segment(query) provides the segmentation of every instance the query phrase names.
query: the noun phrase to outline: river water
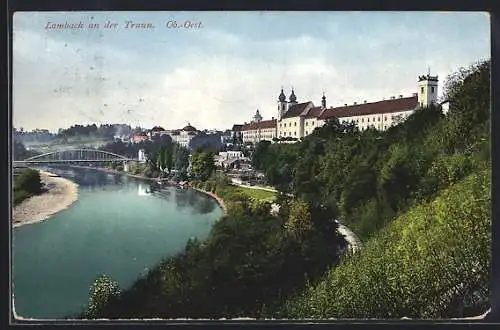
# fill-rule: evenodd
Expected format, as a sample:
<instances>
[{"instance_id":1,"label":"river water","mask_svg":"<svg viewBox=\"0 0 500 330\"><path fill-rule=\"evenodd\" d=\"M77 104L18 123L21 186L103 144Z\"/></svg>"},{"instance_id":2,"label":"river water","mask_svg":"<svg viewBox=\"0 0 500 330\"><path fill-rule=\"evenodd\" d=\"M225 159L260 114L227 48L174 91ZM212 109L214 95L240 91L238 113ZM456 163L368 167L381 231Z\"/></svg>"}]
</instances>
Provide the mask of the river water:
<instances>
[{"instance_id":1,"label":"river water","mask_svg":"<svg viewBox=\"0 0 500 330\"><path fill-rule=\"evenodd\" d=\"M42 168L79 183L79 198L71 207L56 214L46 221L12 229L12 269L14 301L17 315L27 318L64 318L73 316L81 312L88 301L90 285L98 275L107 274L119 283L121 288L127 287L164 257L174 255L182 250L190 237L206 238L214 222L224 213L212 198L193 190L159 185L152 182L96 170L59 166Z\"/></svg>"}]
</instances>

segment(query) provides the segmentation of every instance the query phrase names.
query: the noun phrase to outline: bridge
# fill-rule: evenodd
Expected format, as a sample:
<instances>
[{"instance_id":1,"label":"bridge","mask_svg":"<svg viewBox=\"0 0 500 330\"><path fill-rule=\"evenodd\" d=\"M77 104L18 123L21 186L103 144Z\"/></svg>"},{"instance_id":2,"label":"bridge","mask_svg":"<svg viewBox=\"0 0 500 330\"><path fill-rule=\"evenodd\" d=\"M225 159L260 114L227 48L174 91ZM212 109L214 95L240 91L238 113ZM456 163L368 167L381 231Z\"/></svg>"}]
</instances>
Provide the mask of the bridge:
<instances>
[{"instance_id":1,"label":"bridge","mask_svg":"<svg viewBox=\"0 0 500 330\"><path fill-rule=\"evenodd\" d=\"M13 161L13 165L53 163L77 163L116 162L120 161L126 164L129 162L136 162L139 160L135 158L130 158L110 152L93 149L76 149L72 150L56 151L34 156L21 161Z\"/></svg>"}]
</instances>

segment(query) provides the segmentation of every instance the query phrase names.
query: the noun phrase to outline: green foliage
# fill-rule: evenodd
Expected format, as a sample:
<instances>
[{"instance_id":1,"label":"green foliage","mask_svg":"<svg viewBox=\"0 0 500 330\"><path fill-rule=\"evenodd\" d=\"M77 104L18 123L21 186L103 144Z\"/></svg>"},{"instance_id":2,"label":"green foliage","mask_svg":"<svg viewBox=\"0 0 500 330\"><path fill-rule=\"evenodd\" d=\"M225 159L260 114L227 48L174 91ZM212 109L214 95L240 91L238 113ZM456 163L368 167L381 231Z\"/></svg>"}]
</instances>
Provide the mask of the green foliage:
<instances>
[{"instance_id":1,"label":"green foliage","mask_svg":"<svg viewBox=\"0 0 500 330\"><path fill-rule=\"evenodd\" d=\"M290 211L289 215L288 220L285 224L285 227L288 233L297 241L301 241L304 235L311 231L313 226L309 206L307 203L301 200L293 200L290 206Z\"/></svg>"},{"instance_id":2,"label":"green foliage","mask_svg":"<svg viewBox=\"0 0 500 330\"><path fill-rule=\"evenodd\" d=\"M357 254L349 257L339 266L331 269L323 280L286 304L284 316L294 318L367 318L400 318L404 316L414 318L438 318L461 317L465 308L488 300L490 292L491 241L490 226L490 177L487 170L468 177L463 181L442 192L435 201L414 208L399 217L386 228L369 241Z\"/></svg>"},{"instance_id":3,"label":"green foliage","mask_svg":"<svg viewBox=\"0 0 500 330\"><path fill-rule=\"evenodd\" d=\"M192 172L196 180L206 181L212 174L216 168L214 158L214 153L209 150L199 149L193 154L192 159Z\"/></svg>"},{"instance_id":4,"label":"green foliage","mask_svg":"<svg viewBox=\"0 0 500 330\"><path fill-rule=\"evenodd\" d=\"M109 277L105 275L103 275L94 280L91 286L90 293L90 297L88 306L85 317L90 319L94 318L98 318L99 313L114 299L118 297L120 290L117 283L115 282Z\"/></svg>"},{"instance_id":5,"label":"green foliage","mask_svg":"<svg viewBox=\"0 0 500 330\"><path fill-rule=\"evenodd\" d=\"M13 183L13 205L16 206L24 200L36 194L42 193L42 184L38 170L28 169L22 169L21 172L14 176Z\"/></svg>"},{"instance_id":6,"label":"green foliage","mask_svg":"<svg viewBox=\"0 0 500 330\"><path fill-rule=\"evenodd\" d=\"M360 132L352 128L352 124L341 123L333 116L323 126L316 129L299 144L274 144L262 143L258 145L253 158L254 165L266 174L266 179L282 193L290 193L313 206L325 206L336 218L342 218L364 241L392 220L395 215L405 211L414 204L434 197L442 189L471 173L481 164L488 164L490 158L489 147L489 61L480 63L449 77L446 83L445 94L451 103L449 115L443 116L440 106L431 106L417 110L402 123L383 132L371 129ZM282 212L288 211L285 207Z\"/></svg>"},{"instance_id":7,"label":"green foliage","mask_svg":"<svg viewBox=\"0 0 500 330\"><path fill-rule=\"evenodd\" d=\"M307 281L319 279L328 266L337 262L340 249L344 246L343 239L335 234L336 227L334 223L312 226L313 211L308 213L309 229L302 233L300 244L287 231L282 220L270 215L270 203L265 200L254 199L244 193L249 190L241 190L237 187L230 185L227 179L216 174L207 181L193 181L193 186L205 190L214 188L218 195L223 197L228 208L228 214L215 223L208 238L203 242L193 239L189 240L184 251L178 255L167 259L149 271L146 276L137 280L130 289L124 291L102 307L91 309L94 317L118 318L137 317L158 317L171 318L188 316L193 318L206 317L212 318L246 316L263 317L266 311L271 311L281 305L285 299L304 287ZM292 213L299 221L303 215L301 208L307 204L295 202Z\"/></svg>"}]
</instances>

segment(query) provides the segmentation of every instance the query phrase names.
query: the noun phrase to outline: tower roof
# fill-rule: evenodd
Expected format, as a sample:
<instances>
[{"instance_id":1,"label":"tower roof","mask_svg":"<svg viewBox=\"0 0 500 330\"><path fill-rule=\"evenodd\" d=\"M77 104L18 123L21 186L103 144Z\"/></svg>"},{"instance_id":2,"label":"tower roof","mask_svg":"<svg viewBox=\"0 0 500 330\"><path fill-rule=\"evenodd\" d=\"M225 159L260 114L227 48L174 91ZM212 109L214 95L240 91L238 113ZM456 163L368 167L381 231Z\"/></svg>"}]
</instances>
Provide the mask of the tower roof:
<instances>
[{"instance_id":1,"label":"tower roof","mask_svg":"<svg viewBox=\"0 0 500 330\"><path fill-rule=\"evenodd\" d=\"M424 81L435 81L437 82L438 81L438 77L437 75L435 76L431 76L430 74L426 74L428 75L419 76L419 82Z\"/></svg>"},{"instance_id":2,"label":"tower roof","mask_svg":"<svg viewBox=\"0 0 500 330\"><path fill-rule=\"evenodd\" d=\"M281 90L281 92L278 99L280 102L284 102L286 101L286 97L283 91L283 87Z\"/></svg>"},{"instance_id":3,"label":"tower roof","mask_svg":"<svg viewBox=\"0 0 500 330\"><path fill-rule=\"evenodd\" d=\"M255 114L253 118L254 118L255 121L261 121L263 118L260 114L258 109L257 109Z\"/></svg>"},{"instance_id":4,"label":"tower roof","mask_svg":"<svg viewBox=\"0 0 500 330\"><path fill-rule=\"evenodd\" d=\"M197 131L196 128L192 126L188 123L188 125L181 129L184 131L190 132L194 132Z\"/></svg>"},{"instance_id":5,"label":"tower roof","mask_svg":"<svg viewBox=\"0 0 500 330\"><path fill-rule=\"evenodd\" d=\"M297 100L297 98L295 94L294 95L294 90L292 87L292 91L291 94L289 98L289 102L296 102Z\"/></svg>"}]
</instances>

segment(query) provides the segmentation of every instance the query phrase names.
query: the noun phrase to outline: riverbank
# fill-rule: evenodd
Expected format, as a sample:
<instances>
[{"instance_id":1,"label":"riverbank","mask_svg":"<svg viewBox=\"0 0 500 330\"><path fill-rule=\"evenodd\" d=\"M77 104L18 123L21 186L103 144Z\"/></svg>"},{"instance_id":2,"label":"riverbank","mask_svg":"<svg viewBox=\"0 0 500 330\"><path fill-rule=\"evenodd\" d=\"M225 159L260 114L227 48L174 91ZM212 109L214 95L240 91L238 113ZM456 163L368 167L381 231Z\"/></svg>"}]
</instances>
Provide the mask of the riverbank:
<instances>
[{"instance_id":1,"label":"riverbank","mask_svg":"<svg viewBox=\"0 0 500 330\"><path fill-rule=\"evenodd\" d=\"M71 165L71 167L86 169L98 170L101 171L109 173L126 175L127 176L135 178L153 181L157 182L158 181L165 182L173 184L177 184L177 183L173 181L166 178L162 178L160 179L156 178L152 178L137 174L132 174L128 172L115 170L107 168L97 167L92 167L75 165Z\"/></svg>"},{"instance_id":2,"label":"riverbank","mask_svg":"<svg viewBox=\"0 0 500 330\"><path fill-rule=\"evenodd\" d=\"M60 177L52 173L39 170L40 178L46 191L38 195L33 196L23 201L12 210L12 224L14 228L28 224L36 223L45 220L51 216L71 206L78 198L78 185L70 180Z\"/></svg>"},{"instance_id":3,"label":"riverbank","mask_svg":"<svg viewBox=\"0 0 500 330\"><path fill-rule=\"evenodd\" d=\"M165 178L160 179L156 178L151 178L136 174L132 174L127 172L104 168L98 167L88 167L84 166L72 165L74 167L88 169L93 169L116 174L121 174L140 179L150 180L155 182L159 181L168 183L174 185L178 185L178 182ZM207 191L197 188L188 185L188 187L194 190L198 191L207 195L211 197L216 200L216 201L222 209L225 215L227 215L227 208L225 203L223 199L219 196L211 192Z\"/></svg>"},{"instance_id":4,"label":"riverbank","mask_svg":"<svg viewBox=\"0 0 500 330\"><path fill-rule=\"evenodd\" d=\"M196 188L192 186L189 186L189 188L200 192L205 194L211 197L216 200L219 205L222 209L224 213L224 215L227 215L227 207L223 199L219 196L214 193L202 189Z\"/></svg>"}]
</instances>

